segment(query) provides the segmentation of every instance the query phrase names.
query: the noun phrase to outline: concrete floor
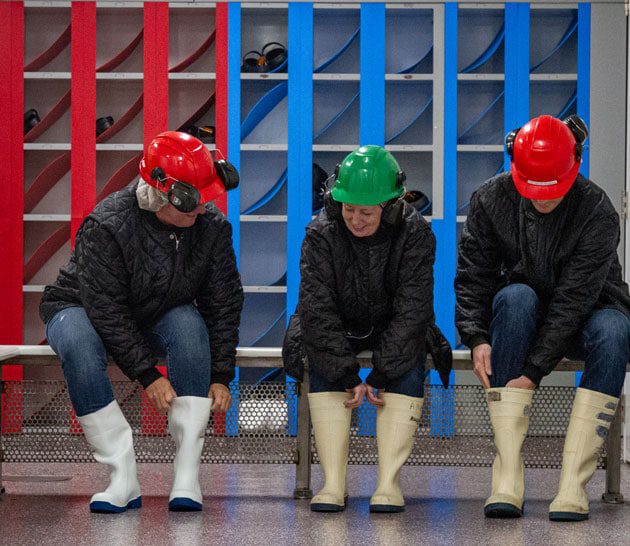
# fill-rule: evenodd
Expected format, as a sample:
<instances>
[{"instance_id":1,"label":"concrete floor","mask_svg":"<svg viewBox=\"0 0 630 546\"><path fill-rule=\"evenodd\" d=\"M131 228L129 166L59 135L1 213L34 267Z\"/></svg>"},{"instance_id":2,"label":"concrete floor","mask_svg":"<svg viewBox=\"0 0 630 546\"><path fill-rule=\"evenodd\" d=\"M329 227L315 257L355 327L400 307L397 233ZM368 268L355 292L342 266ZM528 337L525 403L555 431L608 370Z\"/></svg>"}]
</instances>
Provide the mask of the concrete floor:
<instances>
[{"instance_id":1,"label":"concrete floor","mask_svg":"<svg viewBox=\"0 0 630 546\"><path fill-rule=\"evenodd\" d=\"M115 516L92 514L88 511L89 496L108 481L105 468L95 464L4 464L3 471L7 492L0 504L0 545L60 544L67 545L111 545L152 544L218 545L351 544L432 544L497 544L515 546L523 544L584 545L630 545L630 505L605 505L599 499L604 485L604 472L599 470L589 486L591 519L580 523L551 523L547 518L548 505L556 492L559 470L527 470L526 516L518 520L488 520L483 517L483 504L489 488L491 470L487 468L405 467L402 480L408 507L401 515L369 514L368 505L376 477L376 466L350 466L348 478L350 498L346 512L335 514L311 513L307 501L293 501L294 470L291 466L271 465L202 465L202 488L205 496L203 513L168 513L167 506L171 470L168 465L139 464L139 473L143 496L143 509ZM622 467L622 489L630 500L630 465ZM33 474L71 478L63 481L22 481ZM320 487L322 479L319 466L314 466L313 487Z\"/></svg>"}]
</instances>

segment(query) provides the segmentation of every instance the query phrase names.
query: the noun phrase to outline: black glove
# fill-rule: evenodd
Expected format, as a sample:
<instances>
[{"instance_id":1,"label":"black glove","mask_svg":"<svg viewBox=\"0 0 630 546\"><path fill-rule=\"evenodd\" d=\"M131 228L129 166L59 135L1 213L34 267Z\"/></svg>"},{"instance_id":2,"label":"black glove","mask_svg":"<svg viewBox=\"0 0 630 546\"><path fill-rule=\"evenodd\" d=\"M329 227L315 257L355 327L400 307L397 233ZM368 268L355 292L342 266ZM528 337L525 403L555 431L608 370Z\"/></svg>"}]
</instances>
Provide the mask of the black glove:
<instances>
[{"instance_id":1,"label":"black glove","mask_svg":"<svg viewBox=\"0 0 630 546\"><path fill-rule=\"evenodd\" d=\"M426 345L428 353L431 355L434 367L438 372L444 388L448 388L449 384L449 376L452 369L452 351L448 341L435 323L430 323L427 329L426 336Z\"/></svg>"}]
</instances>

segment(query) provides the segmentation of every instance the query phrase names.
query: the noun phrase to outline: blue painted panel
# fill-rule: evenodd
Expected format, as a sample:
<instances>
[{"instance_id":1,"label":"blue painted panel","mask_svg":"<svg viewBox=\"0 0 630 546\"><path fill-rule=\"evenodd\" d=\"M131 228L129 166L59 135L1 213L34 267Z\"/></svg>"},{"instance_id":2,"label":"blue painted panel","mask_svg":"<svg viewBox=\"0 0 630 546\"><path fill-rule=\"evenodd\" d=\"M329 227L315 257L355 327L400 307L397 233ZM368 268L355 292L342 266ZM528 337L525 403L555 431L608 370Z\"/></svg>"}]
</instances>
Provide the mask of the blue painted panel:
<instances>
[{"instance_id":1,"label":"blue painted panel","mask_svg":"<svg viewBox=\"0 0 630 546\"><path fill-rule=\"evenodd\" d=\"M361 4L361 51L360 114L361 123L360 132L360 144L384 145L384 138L385 52L385 4L381 3Z\"/></svg>"},{"instance_id":2,"label":"blue painted panel","mask_svg":"<svg viewBox=\"0 0 630 546\"><path fill-rule=\"evenodd\" d=\"M591 7L589 3L578 3L578 58L577 111L578 115L590 126L590 82L591 78L590 67L590 48L591 26ZM582 157L582 165L580 171L585 177L589 177L589 140L587 140Z\"/></svg>"}]
</instances>

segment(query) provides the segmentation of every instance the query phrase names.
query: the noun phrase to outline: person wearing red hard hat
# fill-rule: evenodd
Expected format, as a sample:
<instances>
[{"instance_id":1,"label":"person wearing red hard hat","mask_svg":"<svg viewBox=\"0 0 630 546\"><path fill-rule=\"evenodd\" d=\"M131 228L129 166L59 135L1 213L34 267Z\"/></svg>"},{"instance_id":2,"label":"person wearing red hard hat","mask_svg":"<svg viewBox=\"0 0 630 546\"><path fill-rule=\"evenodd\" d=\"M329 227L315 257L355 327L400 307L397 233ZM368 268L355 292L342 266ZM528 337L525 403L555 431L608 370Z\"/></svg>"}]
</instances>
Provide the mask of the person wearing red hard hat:
<instances>
[{"instance_id":1,"label":"person wearing red hard hat","mask_svg":"<svg viewBox=\"0 0 630 546\"><path fill-rule=\"evenodd\" d=\"M491 178L474 193L459 247L456 280L456 323L463 342L471 349L474 370L485 388L497 452L493 467L492 492L484 507L486 517L521 517L524 499L524 476L520 450L527 432L534 390L564 356L585 360L585 370L576 393L565 444L559 492L548 510L551 521L576 521L588 519L588 499L584 489L596 467L599 452L616 410L630 353L630 298L627 284L623 280L617 249L620 238L619 217L604 190L579 174L584 141L589 134L585 123L576 114L563 121L547 115L538 117L506 135L506 149L511 158L511 171Z\"/></svg>"},{"instance_id":2,"label":"person wearing red hard hat","mask_svg":"<svg viewBox=\"0 0 630 546\"><path fill-rule=\"evenodd\" d=\"M155 408L168 413L168 428L176 444L174 481L169 499L170 511L198 511L203 507L198 475L203 441L211 410L226 412L231 402L228 385L233 376L243 293L232 245L230 224L211 201L238 184L238 173L226 160L216 161L202 142L186 133L167 131L157 136L148 146L140 164L140 180L102 200L81 224L69 263L62 267L56 282L46 287L39 307L50 345L60 357L74 410L98 461L111 466L110 486L90 499L91 512L117 513L142 506L131 429L114 396L107 372L108 354L129 378L139 382ZM156 367L159 356L165 356L169 377L163 377Z\"/></svg>"}]
</instances>

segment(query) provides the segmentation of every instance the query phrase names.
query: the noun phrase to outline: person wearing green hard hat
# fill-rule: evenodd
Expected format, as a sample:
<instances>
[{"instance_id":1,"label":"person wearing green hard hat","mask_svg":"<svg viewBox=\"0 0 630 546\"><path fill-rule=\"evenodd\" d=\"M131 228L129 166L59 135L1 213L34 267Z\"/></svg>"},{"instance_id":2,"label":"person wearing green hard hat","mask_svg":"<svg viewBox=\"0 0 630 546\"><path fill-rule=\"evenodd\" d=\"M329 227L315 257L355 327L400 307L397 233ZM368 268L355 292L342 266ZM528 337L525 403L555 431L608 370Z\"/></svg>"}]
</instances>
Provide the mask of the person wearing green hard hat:
<instances>
[{"instance_id":1,"label":"person wearing green hard hat","mask_svg":"<svg viewBox=\"0 0 630 546\"><path fill-rule=\"evenodd\" d=\"M307 228L301 255L301 280L297 310L291 318L283 346L285 372L302 381L304 356L308 362L310 377L309 404L318 452L326 483L311 502L311 510L333 512L344 510L347 496L346 478L351 412L362 404L364 397L377 408L377 434L379 465L376 491L370 501L370 512L401 512L405 506L399 483L400 469L410 454L422 407L427 331L433 326L433 266L435 258L435 238L427 221L405 200L404 173L391 153L380 146L361 146L349 154L335 170L333 187L325 195L323 209ZM364 382L360 379L357 353L371 349L373 369Z\"/></svg>"}]
</instances>

